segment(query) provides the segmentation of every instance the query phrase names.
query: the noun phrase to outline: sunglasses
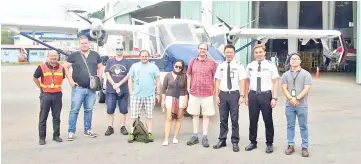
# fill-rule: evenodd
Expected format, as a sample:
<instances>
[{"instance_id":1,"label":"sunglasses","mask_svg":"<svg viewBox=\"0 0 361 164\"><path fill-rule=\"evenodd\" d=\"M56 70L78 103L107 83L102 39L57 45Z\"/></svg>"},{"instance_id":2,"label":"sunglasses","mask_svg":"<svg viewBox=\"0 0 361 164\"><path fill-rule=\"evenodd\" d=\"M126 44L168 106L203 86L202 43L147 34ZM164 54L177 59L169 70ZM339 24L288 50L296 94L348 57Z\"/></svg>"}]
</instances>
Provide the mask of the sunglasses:
<instances>
[{"instance_id":1,"label":"sunglasses","mask_svg":"<svg viewBox=\"0 0 361 164\"><path fill-rule=\"evenodd\" d=\"M123 48L117 48L116 51L118 52L123 51Z\"/></svg>"},{"instance_id":2,"label":"sunglasses","mask_svg":"<svg viewBox=\"0 0 361 164\"><path fill-rule=\"evenodd\" d=\"M175 66L175 68L182 69L184 67L180 66Z\"/></svg>"}]
</instances>

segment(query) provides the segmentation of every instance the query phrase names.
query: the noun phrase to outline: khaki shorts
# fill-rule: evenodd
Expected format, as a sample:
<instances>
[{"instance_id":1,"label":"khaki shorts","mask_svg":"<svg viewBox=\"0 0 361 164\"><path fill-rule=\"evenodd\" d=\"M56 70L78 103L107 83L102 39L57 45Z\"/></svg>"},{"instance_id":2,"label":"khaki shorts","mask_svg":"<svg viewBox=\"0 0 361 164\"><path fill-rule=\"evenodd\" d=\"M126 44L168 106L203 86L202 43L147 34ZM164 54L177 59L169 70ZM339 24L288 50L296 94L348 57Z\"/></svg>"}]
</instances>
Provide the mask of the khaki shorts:
<instances>
[{"instance_id":1,"label":"khaki shorts","mask_svg":"<svg viewBox=\"0 0 361 164\"><path fill-rule=\"evenodd\" d=\"M188 105L187 112L192 115L200 115L201 109L202 107L202 115L207 116L213 116L215 113L215 109L214 96L202 97L196 97L189 94L189 100Z\"/></svg>"},{"instance_id":2,"label":"khaki shorts","mask_svg":"<svg viewBox=\"0 0 361 164\"><path fill-rule=\"evenodd\" d=\"M179 99L179 108L182 109L183 109L187 107L187 105L185 101L185 96L180 96ZM166 96L165 103L166 108L168 109L172 108L172 97L170 96Z\"/></svg>"}]
</instances>

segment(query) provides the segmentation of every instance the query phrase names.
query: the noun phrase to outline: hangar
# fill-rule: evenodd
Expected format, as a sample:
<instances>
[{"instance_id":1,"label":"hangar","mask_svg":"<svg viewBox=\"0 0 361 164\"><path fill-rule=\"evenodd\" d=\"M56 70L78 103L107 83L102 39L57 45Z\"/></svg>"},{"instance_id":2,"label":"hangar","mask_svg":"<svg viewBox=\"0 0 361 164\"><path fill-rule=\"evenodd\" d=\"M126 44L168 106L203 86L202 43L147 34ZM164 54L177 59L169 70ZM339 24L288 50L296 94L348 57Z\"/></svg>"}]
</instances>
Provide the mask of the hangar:
<instances>
[{"instance_id":1,"label":"hangar","mask_svg":"<svg viewBox=\"0 0 361 164\"><path fill-rule=\"evenodd\" d=\"M204 11L210 10L228 23L233 25L242 26L259 17L260 18L250 25L253 28L283 28L306 29L333 29L340 30L344 36L349 48L354 49L358 58L354 61L347 61L341 71L356 73L356 83L361 84L361 59L360 55L361 45L361 32L360 28L361 16L361 2L351 1L317 1L313 2L299 1L273 1L275 2L261 1L256 2L248 1L183 1L137 1L135 2L122 0L113 6L114 12L122 12L115 19L117 24L131 24L131 18L135 18L147 22L155 21L157 18L148 18L154 16L159 16L163 18L180 18L196 20L208 25L212 24L219 23L215 16L210 13ZM322 55L316 55L323 48L317 48L315 42L310 41L309 45L301 45L296 39L279 40L274 40L270 39L267 43L267 49L269 54L276 54L280 59L280 63L284 62L287 54L290 52L306 52L312 56L309 62L312 71L323 63ZM243 63L248 63L252 60L251 47L249 46L236 54L237 59ZM244 38L239 40L236 46L239 47L248 43L250 39ZM338 47L331 41L327 44L331 47ZM329 71L329 68L324 68Z\"/></svg>"}]
</instances>

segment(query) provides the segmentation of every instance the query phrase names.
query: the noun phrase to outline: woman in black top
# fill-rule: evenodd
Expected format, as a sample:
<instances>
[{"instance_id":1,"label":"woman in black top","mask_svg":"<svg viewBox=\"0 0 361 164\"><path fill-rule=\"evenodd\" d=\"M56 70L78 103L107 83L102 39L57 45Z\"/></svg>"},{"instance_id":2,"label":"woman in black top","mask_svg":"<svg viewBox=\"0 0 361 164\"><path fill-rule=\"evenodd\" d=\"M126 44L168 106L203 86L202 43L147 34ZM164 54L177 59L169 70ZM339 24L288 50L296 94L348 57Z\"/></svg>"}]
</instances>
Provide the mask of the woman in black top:
<instances>
[{"instance_id":1,"label":"woman in black top","mask_svg":"<svg viewBox=\"0 0 361 164\"><path fill-rule=\"evenodd\" d=\"M162 107L166 109L167 117L165 125L165 139L162 146L167 146L169 142L168 141L171 126L173 120L176 120L176 124L175 129L173 141L174 144L179 143L177 138L181 126L181 122L183 111L187 106L188 102L187 79L185 70L185 66L183 60L175 60L173 72L170 72L165 75L163 83L162 96Z\"/></svg>"}]
</instances>

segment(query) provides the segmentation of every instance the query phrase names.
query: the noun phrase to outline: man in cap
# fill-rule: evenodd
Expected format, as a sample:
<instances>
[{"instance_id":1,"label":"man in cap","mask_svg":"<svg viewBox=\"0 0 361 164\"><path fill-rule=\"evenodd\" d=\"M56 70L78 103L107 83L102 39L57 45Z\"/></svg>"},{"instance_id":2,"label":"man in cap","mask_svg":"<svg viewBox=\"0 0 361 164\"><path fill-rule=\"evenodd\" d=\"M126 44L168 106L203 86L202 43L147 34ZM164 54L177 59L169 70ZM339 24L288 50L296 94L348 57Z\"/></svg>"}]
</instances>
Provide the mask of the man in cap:
<instances>
[{"instance_id":1,"label":"man in cap","mask_svg":"<svg viewBox=\"0 0 361 164\"><path fill-rule=\"evenodd\" d=\"M128 100L129 96L128 85L128 79L129 75L127 75L131 66L131 64L127 59L123 58L123 49L124 48L120 47L116 49L116 54L115 58L110 58L107 62L105 69L105 74L107 79L106 88L106 100L108 119L108 128L104 135L108 136L114 133L113 126L114 118L114 114L117 104L118 104L120 114L120 132L124 135L128 135L125 125L126 115L128 112Z\"/></svg>"}]
</instances>

